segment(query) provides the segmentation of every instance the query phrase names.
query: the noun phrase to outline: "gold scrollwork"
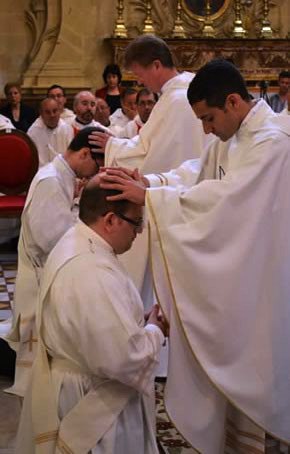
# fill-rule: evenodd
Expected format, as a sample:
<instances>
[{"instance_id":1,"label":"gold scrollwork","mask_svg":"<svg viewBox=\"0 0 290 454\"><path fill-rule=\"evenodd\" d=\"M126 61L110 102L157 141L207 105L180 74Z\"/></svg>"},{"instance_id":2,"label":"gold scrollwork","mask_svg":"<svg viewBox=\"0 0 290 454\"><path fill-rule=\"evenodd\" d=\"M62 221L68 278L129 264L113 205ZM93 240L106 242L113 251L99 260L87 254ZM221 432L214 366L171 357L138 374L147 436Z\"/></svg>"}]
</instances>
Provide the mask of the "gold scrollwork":
<instances>
[{"instance_id":1,"label":"gold scrollwork","mask_svg":"<svg viewBox=\"0 0 290 454\"><path fill-rule=\"evenodd\" d=\"M198 5L202 2L197 2L185 0L182 0L181 2L183 10L192 18L197 21L204 22L206 15L206 14L202 15L201 12L201 6ZM232 0L224 0L217 10L207 17L211 20L215 20L222 16L226 11L228 9L232 2ZM222 2L212 2L211 0L210 4L214 3L218 4ZM206 6L207 1L204 1L204 10Z\"/></svg>"}]
</instances>

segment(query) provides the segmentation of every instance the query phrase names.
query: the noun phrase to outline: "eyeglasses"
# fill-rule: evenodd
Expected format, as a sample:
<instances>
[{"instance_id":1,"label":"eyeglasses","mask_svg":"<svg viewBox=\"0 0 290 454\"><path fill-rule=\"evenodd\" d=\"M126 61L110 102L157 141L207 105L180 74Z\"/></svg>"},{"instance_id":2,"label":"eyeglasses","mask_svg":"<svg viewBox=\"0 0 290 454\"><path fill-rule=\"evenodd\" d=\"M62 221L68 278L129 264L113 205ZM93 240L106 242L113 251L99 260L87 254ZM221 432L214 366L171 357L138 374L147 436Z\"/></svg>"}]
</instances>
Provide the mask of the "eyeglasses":
<instances>
[{"instance_id":1,"label":"eyeglasses","mask_svg":"<svg viewBox=\"0 0 290 454\"><path fill-rule=\"evenodd\" d=\"M144 219L142 218L140 218L136 220L134 220L120 213L115 213L118 217L124 220L135 227L137 229L142 229L144 224Z\"/></svg>"}]
</instances>

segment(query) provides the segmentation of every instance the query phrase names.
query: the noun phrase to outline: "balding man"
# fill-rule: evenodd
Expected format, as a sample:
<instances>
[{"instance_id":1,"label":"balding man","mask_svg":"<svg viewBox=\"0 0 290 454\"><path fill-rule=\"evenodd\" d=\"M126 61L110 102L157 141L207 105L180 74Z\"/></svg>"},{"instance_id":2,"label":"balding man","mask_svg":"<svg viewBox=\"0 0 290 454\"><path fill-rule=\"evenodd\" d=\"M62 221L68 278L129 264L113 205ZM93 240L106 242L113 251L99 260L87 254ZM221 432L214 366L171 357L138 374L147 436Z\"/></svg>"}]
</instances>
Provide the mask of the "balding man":
<instances>
[{"instance_id":1,"label":"balding man","mask_svg":"<svg viewBox=\"0 0 290 454\"><path fill-rule=\"evenodd\" d=\"M82 91L77 93L74 99L73 107L76 117L72 123L72 127L75 134L85 127L100 127L108 132L108 130L102 126L103 125L94 119L96 112L96 102L97 104L96 97L89 91Z\"/></svg>"},{"instance_id":2,"label":"balding man","mask_svg":"<svg viewBox=\"0 0 290 454\"><path fill-rule=\"evenodd\" d=\"M41 167L52 161L57 154L63 154L67 148L73 137L73 132L71 126L67 125L60 117L60 109L56 100L49 98L45 98L40 105L40 115L27 131L27 133L32 139L37 147L39 158L39 167Z\"/></svg>"}]
</instances>

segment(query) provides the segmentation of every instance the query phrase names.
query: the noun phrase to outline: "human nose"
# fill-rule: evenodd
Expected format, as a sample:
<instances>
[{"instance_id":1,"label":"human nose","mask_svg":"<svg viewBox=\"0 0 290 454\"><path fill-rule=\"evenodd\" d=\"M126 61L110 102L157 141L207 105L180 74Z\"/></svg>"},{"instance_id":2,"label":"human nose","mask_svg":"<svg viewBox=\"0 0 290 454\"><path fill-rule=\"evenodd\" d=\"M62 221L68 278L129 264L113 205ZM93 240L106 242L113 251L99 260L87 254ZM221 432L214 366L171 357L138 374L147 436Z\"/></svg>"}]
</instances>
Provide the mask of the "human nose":
<instances>
[{"instance_id":1,"label":"human nose","mask_svg":"<svg viewBox=\"0 0 290 454\"><path fill-rule=\"evenodd\" d=\"M210 125L207 123L203 122L203 129L205 134L208 134L212 132L213 130L213 129L212 125Z\"/></svg>"}]
</instances>

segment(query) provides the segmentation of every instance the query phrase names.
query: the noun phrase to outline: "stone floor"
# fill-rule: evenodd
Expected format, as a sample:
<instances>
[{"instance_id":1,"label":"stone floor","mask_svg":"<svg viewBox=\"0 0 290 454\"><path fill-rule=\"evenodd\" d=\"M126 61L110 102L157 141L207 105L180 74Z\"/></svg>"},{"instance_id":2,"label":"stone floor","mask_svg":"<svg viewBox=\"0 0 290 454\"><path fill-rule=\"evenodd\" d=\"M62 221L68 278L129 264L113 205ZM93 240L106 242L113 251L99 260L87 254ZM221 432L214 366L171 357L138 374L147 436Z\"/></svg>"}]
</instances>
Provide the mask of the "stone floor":
<instances>
[{"instance_id":1,"label":"stone floor","mask_svg":"<svg viewBox=\"0 0 290 454\"><path fill-rule=\"evenodd\" d=\"M21 408L21 400L19 397L13 396L2 391L11 385L11 381L7 378L2 376L0 379L0 454L13 454L14 450L15 438L20 414Z\"/></svg>"}]
</instances>

